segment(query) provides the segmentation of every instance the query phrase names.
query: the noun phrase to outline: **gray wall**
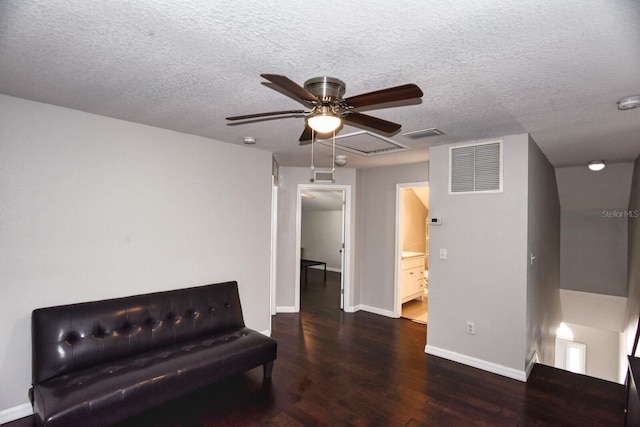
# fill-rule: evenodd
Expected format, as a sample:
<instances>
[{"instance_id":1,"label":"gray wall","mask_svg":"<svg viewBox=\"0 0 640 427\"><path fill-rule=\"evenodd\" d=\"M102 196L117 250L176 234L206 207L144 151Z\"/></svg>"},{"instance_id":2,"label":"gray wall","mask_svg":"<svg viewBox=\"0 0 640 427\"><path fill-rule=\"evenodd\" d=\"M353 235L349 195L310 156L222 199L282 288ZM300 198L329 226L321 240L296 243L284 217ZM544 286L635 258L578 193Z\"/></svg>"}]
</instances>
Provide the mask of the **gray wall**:
<instances>
[{"instance_id":1,"label":"gray wall","mask_svg":"<svg viewBox=\"0 0 640 427\"><path fill-rule=\"evenodd\" d=\"M310 210L308 211L303 209L301 233L301 244L304 249L304 255L306 259L325 261L327 270L341 272L341 267L342 222L342 211L320 210Z\"/></svg>"},{"instance_id":2,"label":"gray wall","mask_svg":"<svg viewBox=\"0 0 640 427\"><path fill-rule=\"evenodd\" d=\"M504 183L502 193L448 195L449 145L430 147L430 216L443 218L443 225L430 227L429 320L427 339L427 352L474 364L518 378L523 377L525 368L527 327L527 270L529 262L529 252L527 247L528 227L527 191L529 142L528 134L503 137ZM475 322L476 332L473 336L466 333L466 321ZM445 248L449 254L447 260L438 259L439 248Z\"/></svg>"},{"instance_id":3,"label":"gray wall","mask_svg":"<svg viewBox=\"0 0 640 427\"><path fill-rule=\"evenodd\" d=\"M396 238L395 234L396 214L396 184L421 182L428 181L429 167L427 162L390 167L363 169L361 177L362 213L359 217L362 235L361 240L361 254L359 258L361 275L360 286L361 297L360 304L366 308L373 307L379 312L386 312L391 315L394 310L394 281Z\"/></svg>"},{"instance_id":4,"label":"gray wall","mask_svg":"<svg viewBox=\"0 0 640 427\"><path fill-rule=\"evenodd\" d=\"M39 307L201 285L228 280L238 280L246 324L260 331L270 331L269 290L270 246L271 153L231 145L207 139L0 95L0 276L2 280L2 295L0 302L0 412L14 407L29 408L27 393L31 379L30 315L32 310Z\"/></svg>"},{"instance_id":5,"label":"gray wall","mask_svg":"<svg viewBox=\"0 0 640 427\"><path fill-rule=\"evenodd\" d=\"M529 262L527 280L527 358L524 362L529 363L535 351L541 363L553 366L555 362L555 332L561 321L562 316L559 290L560 286L560 205L554 169L534 141L530 137L529 148L528 205L528 242L529 254L536 258Z\"/></svg>"},{"instance_id":6,"label":"gray wall","mask_svg":"<svg viewBox=\"0 0 640 427\"><path fill-rule=\"evenodd\" d=\"M604 170L597 172L589 171L585 166L557 168L556 172L562 212L561 235L561 285L563 289L617 296L627 296L628 217L623 214L628 210L633 163L610 163Z\"/></svg>"},{"instance_id":7,"label":"gray wall","mask_svg":"<svg viewBox=\"0 0 640 427\"><path fill-rule=\"evenodd\" d=\"M295 306L295 291L298 284L295 279L297 245L296 234L297 189L299 184L311 185L310 179L311 173L309 168L299 167L280 167L279 172L278 195L277 245L276 268L276 310L282 312L292 311ZM358 220L356 210L358 205L357 176L357 170L350 168L338 168L335 172L335 184L351 186L352 205L350 214L354 225L351 230L351 237L352 245L349 262L352 267L350 273L350 279L354 289L350 296L350 301L345 301L345 310L353 312L353 307L358 297L358 272L355 260L359 253L357 237Z\"/></svg>"}]
</instances>

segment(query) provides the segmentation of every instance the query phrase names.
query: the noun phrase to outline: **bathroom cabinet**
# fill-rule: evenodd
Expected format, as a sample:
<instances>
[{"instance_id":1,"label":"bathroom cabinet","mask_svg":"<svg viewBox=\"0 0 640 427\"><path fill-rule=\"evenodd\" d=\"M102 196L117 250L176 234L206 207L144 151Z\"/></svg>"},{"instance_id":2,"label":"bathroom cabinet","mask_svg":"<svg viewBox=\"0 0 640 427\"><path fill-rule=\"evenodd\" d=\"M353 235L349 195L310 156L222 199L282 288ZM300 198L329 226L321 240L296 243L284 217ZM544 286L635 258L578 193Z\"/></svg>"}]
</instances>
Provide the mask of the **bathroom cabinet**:
<instances>
[{"instance_id":1,"label":"bathroom cabinet","mask_svg":"<svg viewBox=\"0 0 640 427\"><path fill-rule=\"evenodd\" d=\"M402 278L401 282L402 292L402 303L424 296L423 289L425 262L425 254L418 254L420 255L403 258L402 263Z\"/></svg>"}]
</instances>

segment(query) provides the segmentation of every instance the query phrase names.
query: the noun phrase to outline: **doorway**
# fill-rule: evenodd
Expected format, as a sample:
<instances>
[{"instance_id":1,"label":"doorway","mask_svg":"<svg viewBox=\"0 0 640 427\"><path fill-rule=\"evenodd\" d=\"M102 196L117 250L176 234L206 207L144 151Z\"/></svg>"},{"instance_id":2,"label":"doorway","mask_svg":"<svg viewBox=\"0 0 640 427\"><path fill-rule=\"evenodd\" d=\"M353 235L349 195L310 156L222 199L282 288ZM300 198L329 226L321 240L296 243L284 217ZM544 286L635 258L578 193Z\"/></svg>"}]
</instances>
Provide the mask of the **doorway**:
<instances>
[{"instance_id":1,"label":"doorway","mask_svg":"<svg viewBox=\"0 0 640 427\"><path fill-rule=\"evenodd\" d=\"M396 233L394 317L403 317L426 325L428 318L428 277L429 255L429 189L428 182L396 184Z\"/></svg>"},{"instance_id":2,"label":"doorway","mask_svg":"<svg viewBox=\"0 0 640 427\"><path fill-rule=\"evenodd\" d=\"M324 279L321 283L327 286L339 286L339 298L335 301L339 309L344 309L350 297L351 292L350 267L350 205L350 186L325 184L299 184L297 200L296 237L297 246L296 267L295 312L300 312L301 295L308 278L319 273L323 275ZM339 274L338 285L334 278Z\"/></svg>"}]
</instances>

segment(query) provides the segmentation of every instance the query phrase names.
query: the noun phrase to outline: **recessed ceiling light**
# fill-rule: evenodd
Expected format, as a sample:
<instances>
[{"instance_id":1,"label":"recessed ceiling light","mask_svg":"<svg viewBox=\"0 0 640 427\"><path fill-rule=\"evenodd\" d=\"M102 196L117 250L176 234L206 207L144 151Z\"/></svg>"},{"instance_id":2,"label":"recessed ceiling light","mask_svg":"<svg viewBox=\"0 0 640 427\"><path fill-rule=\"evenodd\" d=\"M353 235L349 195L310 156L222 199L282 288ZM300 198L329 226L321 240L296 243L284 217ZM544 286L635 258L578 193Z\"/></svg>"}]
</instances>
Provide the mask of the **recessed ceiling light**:
<instances>
[{"instance_id":1,"label":"recessed ceiling light","mask_svg":"<svg viewBox=\"0 0 640 427\"><path fill-rule=\"evenodd\" d=\"M600 171L605 168L605 164L603 160L593 160L595 161L590 161L588 165L589 169L593 171Z\"/></svg>"},{"instance_id":2,"label":"recessed ceiling light","mask_svg":"<svg viewBox=\"0 0 640 427\"><path fill-rule=\"evenodd\" d=\"M631 96L625 97L619 100L617 104L618 104L618 109L621 110L627 110L636 108L640 107L640 95L633 95L635 96Z\"/></svg>"}]
</instances>

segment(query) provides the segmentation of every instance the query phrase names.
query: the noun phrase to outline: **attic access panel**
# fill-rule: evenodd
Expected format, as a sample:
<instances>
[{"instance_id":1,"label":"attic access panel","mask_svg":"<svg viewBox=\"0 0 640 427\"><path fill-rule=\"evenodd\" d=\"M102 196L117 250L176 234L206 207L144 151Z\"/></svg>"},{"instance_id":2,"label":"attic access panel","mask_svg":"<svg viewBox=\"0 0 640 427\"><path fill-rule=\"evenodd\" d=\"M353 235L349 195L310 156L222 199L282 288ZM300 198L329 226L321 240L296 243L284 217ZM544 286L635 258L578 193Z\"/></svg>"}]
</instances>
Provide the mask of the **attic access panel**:
<instances>
[{"instance_id":1,"label":"attic access panel","mask_svg":"<svg viewBox=\"0 0 640 427\"><path fill-rule=\"evenodd\" d=\"M335 137L335 143L337 148L356 154L364 156L370 156L397 152L409 150L409 147L406 146L386 137L366 131L359 131L351 133L343 134ZM316 141L331 148L333 144L333 139L320 139Z\"/></svg>"}]
</instances>

